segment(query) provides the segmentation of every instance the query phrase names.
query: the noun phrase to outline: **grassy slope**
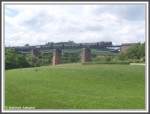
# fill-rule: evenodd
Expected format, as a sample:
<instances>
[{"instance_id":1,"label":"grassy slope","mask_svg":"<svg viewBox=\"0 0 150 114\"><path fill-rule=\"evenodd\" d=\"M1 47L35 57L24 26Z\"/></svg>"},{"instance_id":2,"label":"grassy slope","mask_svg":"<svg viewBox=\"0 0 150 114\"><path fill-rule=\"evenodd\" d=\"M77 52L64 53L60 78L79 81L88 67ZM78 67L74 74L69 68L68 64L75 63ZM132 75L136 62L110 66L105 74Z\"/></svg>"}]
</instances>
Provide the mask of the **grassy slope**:
<instances>
[{"instance_id":1,"label":"grassy slope","mask_svg":"<svg viewBox=\"0 0 150 114\"><path fill-rule=\"evenodd\" d=\"M69 64L64 65L52 66L45 67L33 68L20 69L10 70L6 71L5 91L6 97L6 106L29 106L38 108L65 109L82 109L80 108L89 109L116 109L120 108L125 109L132 109L136 108L137 109L144 108L144 66L115 65L91 65ZM34 69L38 69L37 71Z\"/></svg>"}]
</instances>

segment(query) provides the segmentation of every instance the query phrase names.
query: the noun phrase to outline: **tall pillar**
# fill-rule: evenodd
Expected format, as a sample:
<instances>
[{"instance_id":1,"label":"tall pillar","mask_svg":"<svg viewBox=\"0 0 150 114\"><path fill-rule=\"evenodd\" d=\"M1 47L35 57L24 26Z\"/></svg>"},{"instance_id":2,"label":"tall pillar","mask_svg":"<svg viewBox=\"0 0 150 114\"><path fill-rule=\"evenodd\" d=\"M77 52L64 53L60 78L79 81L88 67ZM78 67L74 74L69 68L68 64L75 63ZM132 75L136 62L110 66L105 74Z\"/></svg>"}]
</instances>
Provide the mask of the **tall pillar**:
<instances>
[{"instance_id":1,"label":"tall pillar","mask_svg":"<svg viewBox=\"0 0 150 114\"><path fill-rule=\"evenodd\" d=\"M84 48L82 49L81 58L81 62L84 63L90 61L91 61L91 50L88 48Z\"/></svg>"},{"instance_id":2,"label":"tall pillar","mask_svg":"<svg viewBox=\"0 0 150 114\"><path fill-rule=\"evenodd\" d=\"M61 60L61 50L59 49L54 49L53 52L52 64L55 65L60 64Z\"/></svg>"},{"instance_id":3,"label":"tall pillar","mask_svg":"<svg viewBox=\"0 0 150 114\"><path fill-rule=\"evenodd\" d=\"M40 52L39 49L33 48L35 49L30 50L33 52L31 52L33 56L39 56Z\"/></svg>"}]
</instances>

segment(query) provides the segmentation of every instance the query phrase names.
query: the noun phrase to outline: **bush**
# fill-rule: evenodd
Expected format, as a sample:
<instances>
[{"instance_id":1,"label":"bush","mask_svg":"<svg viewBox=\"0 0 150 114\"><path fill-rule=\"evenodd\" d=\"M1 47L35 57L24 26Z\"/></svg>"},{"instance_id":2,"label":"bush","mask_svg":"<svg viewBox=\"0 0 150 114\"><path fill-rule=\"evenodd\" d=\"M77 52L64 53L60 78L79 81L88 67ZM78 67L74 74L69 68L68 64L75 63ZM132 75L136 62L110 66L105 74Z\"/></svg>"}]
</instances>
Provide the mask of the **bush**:
<instances>
[{"instance_id":1,"label":"bush","mask_svg":"<svg viewBox=\"0 0 150 114\"><path fill-rule=\"evenodd\" d=\"M112 59L112 57L110 56L106 56L105 59L105 61L110 62Z\"/></svg>"}]
</instances>

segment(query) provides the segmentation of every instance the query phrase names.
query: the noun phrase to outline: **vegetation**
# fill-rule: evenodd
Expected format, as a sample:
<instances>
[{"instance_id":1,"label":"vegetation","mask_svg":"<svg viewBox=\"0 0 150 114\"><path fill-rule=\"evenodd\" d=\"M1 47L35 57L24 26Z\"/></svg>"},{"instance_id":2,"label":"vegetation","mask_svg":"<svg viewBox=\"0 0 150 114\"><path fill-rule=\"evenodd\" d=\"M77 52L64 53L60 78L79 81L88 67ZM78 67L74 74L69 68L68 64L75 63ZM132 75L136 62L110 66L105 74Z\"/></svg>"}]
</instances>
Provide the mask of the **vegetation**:
<instances>
[{"instance_id":1,"label":"vegetation","mask_svg":"<svg viewBox=\"0 0 150 114\"><path fill-rule=\"evenodd\" d=\"M102 64L128 64L133 62L136 63L143 62L141 63L145 62L145 43L141 44L140 43L135 45L134 45L127 49L127 51L118 53L119 54L98 54L93 58L92 62L86 63L84 64L91 64L95 63Z\"/></svg>"},{"instance_id":2,"label":"vegetation","mask_svg":"<svg viewBox=\"0 0 150 114\"><path fill-rule=\"evenodd\" d=\"M64 53L61 58L61 62L64 63L70 63L79 62L80 60L80 53Z\"/></svg>"},{"instance_id":3,"label":"vegetation","mask_svg":"<svg viewBox=\"0 0 150 114\"><path fill-rule=\"evenodd\" d=\"M125 52L117 53L109 52L105 50L101 50L93 49L91 50L92 54L92 63L102 63L121 64L133 62L144 62L145 60L145 43L141 44L140 43L136 45L135 45L130 48ZM5 63L6 69L18 68L31 67L35 67L39 66L48 65L52 63L52 52L45 53L41 52L36 55L29 53L25 54L21 53L18 52L13 49L6 49L5 54L6 58ZM71 63L80 62L80 50L78 49L66 49L62 54L61 59L61 63Z\"/></svg>"},{"instance_id":4,"label":"vegetation","mask_svg":"<svg viewBox=\"0 0 150 114\"><path fill-rule=\"evenodd\" d=\"M65 50L61 57L62 63L75 63L73 64L65 64L53 66L50 66L52 58L52 52L42 53L42 52L35 55L31 53L20 53L13 49L5 49L5 66L6 70L5 74L5 107L34 107L37 109L145 109L145 104L144 71L144 66L133 66L127 65L131 62L145 62L145 44L138 44L128 49L125 53L114 53L96 50L92 50L92 62L86 63L84 64L92 64L88 65L74 64L80 61L80 51L78 50L70 52ZM32 68L24 68L26 67L34 67Z\"/></svg>"},{"instance_id":5,"label":"vegetation","mask_svg":"<svg viewBox=\"0 0 150 114\"><path fill-rule=\"evenodd\" d=\"M37 109L145 109L145 100L144 95L145 97L144 80L144 66L118 65L95 64L93 65L69 64L62 64L64 65L51 66L47 66L32 68L16 69L10 70L6 70L5 83L5 105L8 107L20 107L24 106L29 107L34 107Z\"/></svg>"},{"instance_id":6,"label":"vegetation","mask_svg":"<svg viewBox=\"0 0 150 114\"><path fill-rule=\"evenodd\" d=\"M135 45L134 45L131 47L125 52L120 53L119 58L121 60L126 60L124 59L129 60L130 60L133 61L131 60L135 61L136 60L138 62L144 62L145 61L144 57L145 59L145 43L141 44L140 43Z\"/></svg>"},{"instance_id":7,"label":"vegetation","mask_svg":"<svg viewBox=\"0 0 150 114\"><path fill-rule=\"evenodd\" d=\"M5 67L6 69L15 68L30 67L30 66L24 55L24 54L19 53L17 52L13 49L9 49L5 50Z\"/></svg>"},{"instance_id":8,"label":"vegetation","mask_svg":"<svg viewBox=\"0 0 150 114\"><path fill-rule=\"evenodd\" d=\"M46 53L40 53L36 55L35 55L31 53L27 53L25 54L17 52L16 50L12 48L13 49L6 49L5 54L6 58L5 63L6 69L20 68L29 67L37 67L39 66L48 65L52 63L52 52ZM63 54L62 54L61 58L61 62L64 63L70 63L79 62L80 60L80 52L76 51L78 52L72 52L70 53L66 52Z\"/></svg>"}]
</instances>

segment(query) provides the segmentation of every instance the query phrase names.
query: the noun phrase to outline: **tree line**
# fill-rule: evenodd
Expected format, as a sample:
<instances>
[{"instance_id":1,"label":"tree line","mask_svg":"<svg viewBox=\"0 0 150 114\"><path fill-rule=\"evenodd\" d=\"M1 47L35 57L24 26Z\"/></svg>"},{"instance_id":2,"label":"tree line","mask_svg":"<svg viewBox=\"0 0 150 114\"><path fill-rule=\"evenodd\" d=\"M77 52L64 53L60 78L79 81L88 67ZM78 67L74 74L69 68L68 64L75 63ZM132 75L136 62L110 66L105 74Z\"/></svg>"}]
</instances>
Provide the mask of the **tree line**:
<instances>
[{"instance_id":1,"label":"tree line","mask_svg":"<svg viewBox=\"0 0 150 114\"><path fill-rule=\"evenodd\" d=\"M5 51L5 68L8 69L18 68L35 67L47 65L50 65L52 62L52 53L42 53L42 52L37 55L36 56L31 53L21 53L12 48L6 48ZM145 43L140 43L135 45L134 45L131 47L125 52L121 52L114 56L107 55L101 56L103 55L98 55L94 53L92 53L92 61L104 62L108 62L110 63L112 61L117 63L117 61L121 61L138 62L145 62ZM76 52L78 53L63 53L61 57L61 62L63 63L67 63L80 62L80 53Z\"/></svg>"},{"instance_id":2,"label":"tree line","mask_svg":"<svg viewBox=\"0 0 150 114\"><path fill-rule=\"evenodd\" d=\"M19 52L12 48L6 48L5 51L5 68L8 69L19 68L36 67L47 65L53 64L52 63L52 53L42 53L40 52L39 54L35 55L31 53L23 53ZM79 62L80 60L80 58L79 53L64 53L61 57L61 61L62 63L66 63Z\"/></svg>"}]
</instances>

